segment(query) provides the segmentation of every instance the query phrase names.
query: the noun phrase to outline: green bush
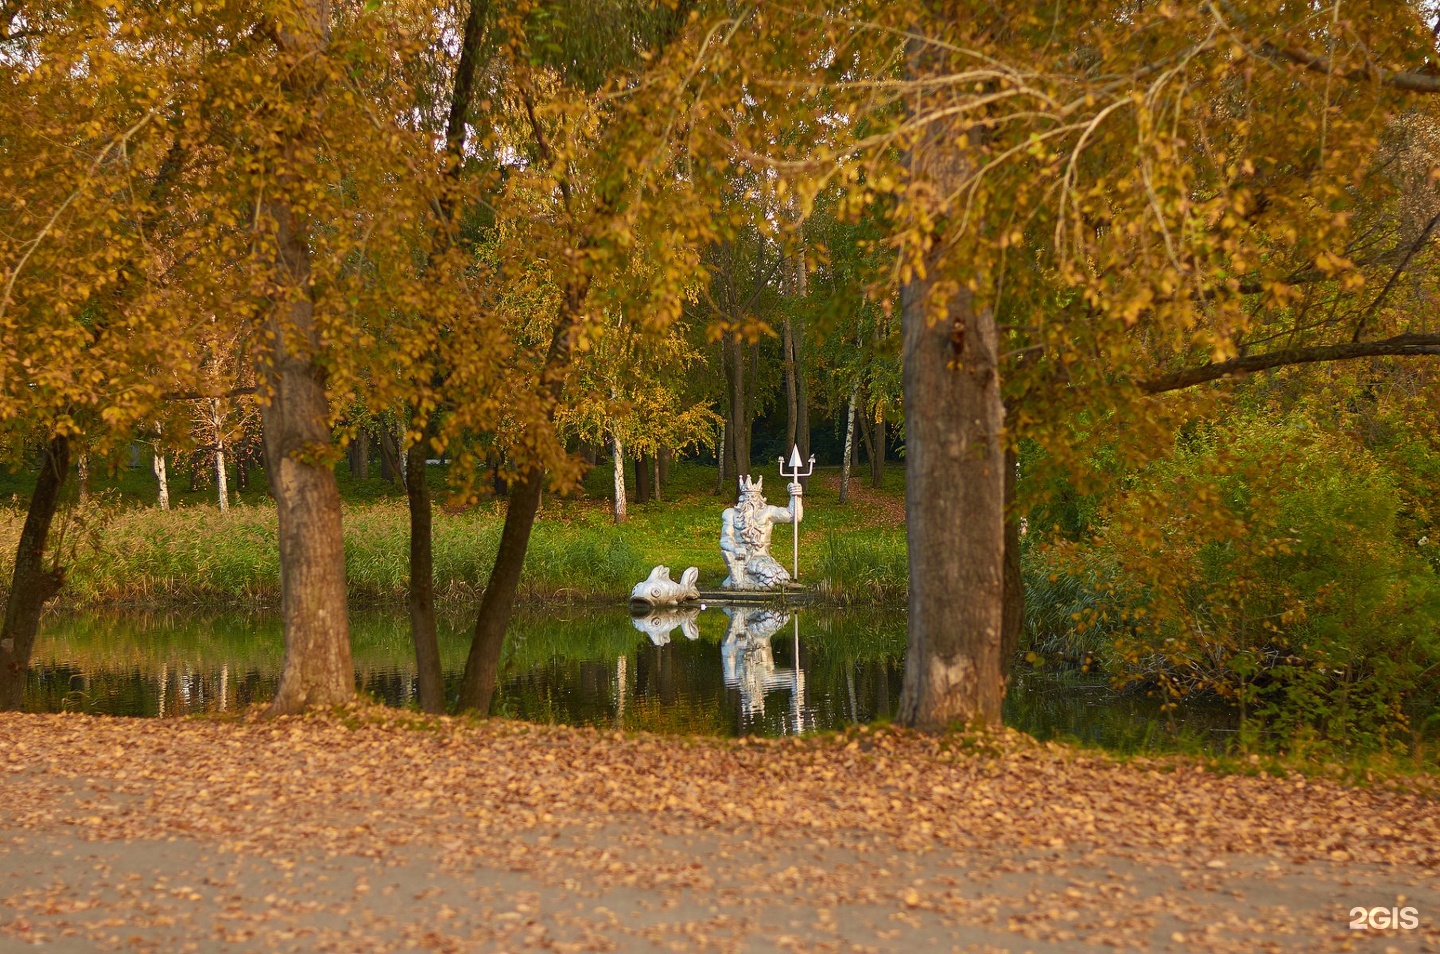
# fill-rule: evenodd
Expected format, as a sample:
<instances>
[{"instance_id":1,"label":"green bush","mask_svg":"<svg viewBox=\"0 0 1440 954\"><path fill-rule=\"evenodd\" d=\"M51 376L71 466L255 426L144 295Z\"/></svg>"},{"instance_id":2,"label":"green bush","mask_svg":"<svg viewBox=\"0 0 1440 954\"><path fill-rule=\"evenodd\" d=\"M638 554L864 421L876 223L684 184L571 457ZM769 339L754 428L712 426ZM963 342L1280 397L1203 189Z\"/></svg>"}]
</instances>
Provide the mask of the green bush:
<instances>
[{"instance_id":1,"label":"green bush","mask_svg":"<svg viewBox=\"0 0 1440 954\"><path fill-rule=\"evenodd\" d=\"M1073 586L1073 628L1081 634L1094 630L1106 636L1105 663L1119 681L1148 681L1172 699L1198 691L1213 692L1236 702L1248 737L1295 747L1309 744L1372 748L1413 741L1414 729L1429 721L1436 683L1440 681L1440 582L1414 544L1396 532L1401 500L1394 480L1372 455L1334 433L1320 433L1301 422L1241 424L1189 442L1171 458L1148 468L1133 487L1113 503L1093 546L1060 543L1047 554L1090 583Z\"/></svg>"}]
</instances>

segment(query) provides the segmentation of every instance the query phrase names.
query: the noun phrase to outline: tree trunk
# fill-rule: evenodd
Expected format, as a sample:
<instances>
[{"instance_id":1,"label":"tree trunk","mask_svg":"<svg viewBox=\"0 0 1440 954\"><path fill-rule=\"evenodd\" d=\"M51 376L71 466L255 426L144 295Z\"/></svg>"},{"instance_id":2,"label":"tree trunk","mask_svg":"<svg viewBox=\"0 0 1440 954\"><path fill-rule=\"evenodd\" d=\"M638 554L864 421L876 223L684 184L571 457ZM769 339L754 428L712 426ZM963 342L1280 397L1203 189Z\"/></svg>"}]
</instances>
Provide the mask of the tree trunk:
<instances>
[{"instance_id":1,"label":"tree trunk","mask_svg":"<svg viewBox=\"0 0 1440 954\"><path fill-rule=\"evenodd\" d=\"M730 394L729 421L730 476L737 478L751 473L751 395L753 384L747 371L748 359L744 342L730 341L725 343L729 356L727 367Z\"/></svg>"},{"instance_id":2,"label":"tree trunk","mask_svg":"<svg viewBox=\"0 0 1440 954\"><path fill-rule=\"evenodd\" d=\"M285 655L271 713L295 713L312 706L345 703L354 697L354 677L349 634L340 494L330 458L332 447L320 336L315 320L310 248L304 217L289 201L296 162L315 148L316 128L306 124L285 145L279 180L263 201L262 214L275 228L277 291L273 298L265 335L256 340L256 369L269 399L261 405L267 477L277 504ZM299 102L318 102L322 77L305 64L322 56L329 42L329 4L324 0L308 0L300 7L301 21L276 33L282 52L294 61L281 87Z\"/></svg>"},{"instance_id":3,"label":"tree trunk","mask_svg":"<svg viewBox=\"0 0 1440 954\"><path fill-rule=\"evenodd\" d=\"M355 439L350 443L348 451L348 460L351 477L360 480L369 479L369 435L362 431L356 435Z\"/></svg>"},{"instance_id":4,"label":"tree trunk","mask_svg":"<svg viewBox=\"0 0 1440 954\"><path fill-rule=\"evenodd\" d=\"M40 469L16 550L15 562L0 639L0 710L18 710L22 707L30 657L44 605L57 595L64 581L64 572L57 564L47 568L44 561L51 526L69 470L69 437L60 434L49 441L42 456Z\"/></svg>"},{"instance_id":5,"label":"tree trunk","mask_svg":"<svg viewBox=\"0 0 1440 954\"><path fill-rule=\"evenodd\" d=\"M993 312L978 310L964 280L955 281L956 262L944 262L945 236L940 234L901 296L902 372L906 436L906 501L909 578L908 640L899 722L935 729L959 722L1000 723L1003 694L1006 457L1002 443L1004 416L998 362L998 332ZM929 124L906 158L912 180L938 196L954 195L968 170L967 140L946 122ZM947 66L928 62L934 48L915 38L908 45L907 79L924 79Z\"/></svg>"},{"instance_id":6,"label":"tree trunk","mask_svg":"<svg viewBox=\"0 0 1440 954\"><path fill-rule=\"evenodd\" d=\"M636 504L641 504L649 502L653 499L652 464L651 456L647 453L642 453L636 457L635 469L636 473Z\"/></svg>"},{"instance_id":7,"label":"tree trunk","mask_svg":"<svg viewBox=\"0 0 1440 954\"><path fill-rule=\"evenodd\" d=\"M847 420L841 469L839 503L844 504L848 502L850 481L855 441L857 403L859 394L859 387L858 382L852 389L847 412Z\"/></svg>"},{"instance_id":8,"label":"tree trunk","mask_svg":"<svg viewBox=\"0 0 1440 954\"><path fill-rule=\"evenodd\" d=\"M802 460L808 460L811 453L811 433L808 402L808 390L806 386L801 346L803 339L803 326L796 326L792 340L792 348L796 370L795 374L797 394L797 430L796 441L800 449ZM810 477L801 478L800 482L808 492Z\"/></svg>"},{"instance_id":9,"label":"tree trunk","mask_svg":"<svg viewBox=\"0 0 1440 954\"><path fill-rule=\"evenodd\" d=\"M399 463L400 447L394 435L387 424L381 424L378 437L381 453L381 478L393 486L401 476Z\"/></svg>"},{"instance_id":10,"label":"tree trunk","mask_svg":"<svg viewBox=\"0 0 1440 954\"><path fill-rule=\"evenodd\" d=\"M875 435L873 422L868 415L860 420L860 432L866 456L866 460L870 467L873 475L875 452ZM858 453L856 463L859 464Z\"/></svg>"},{"instance_id":11,"label":"tree trunk","mask_svg":"<svg viewBox=\"0 0 1440 954\"><path fill-rule=\"evenodd\" d=\"M217 496L219 508L222 513L229 511L229 500L226 453L223 444L217 443L215 458Z\"/></svg>"},{"instance_id":12,"label":"tree trunk","mask_svg":"<svg viewBox=\"0 0 1440 954\"><path fill-rule=\"evenodd\" d=\"M459 709L488 713L493 694L506 630L511 618L528 545L544 484L544 472L532 470L511 487L506 517L496 558L482 600L460 691Z\"/></svg>"},{"instance_id":13,"label":"tree trunk","mask_svg":"<svg viewBox=\"0 0 1440 954\"><path fill-rule=\"evenodd\" d=\"M77 487L78 503L83 506L88 503L90 494L88 455L81 453L77 459Z\"/></svg>"},{"instance_id":14,"label":"tree trunk","mask_svg":"<svg viewBox=\"0 0 1440 954\"><path fill-rule=\"evenodd\" d=\"M788 457L791 446L798 446L799 422L799 407L794 339L791 319L787 316L783 319L782 332L783 364L787 414L786 421L786 435L783 449Z\"/></svg>"},{"instance_id":15,"label":"tree trunk","mask_svg":"<svg viewBox=\"0 0 1440 954\"><path fill-rule=\"evenodd\" d=\"M877 408L877 416L873 424L873 437L867 446L870 451L871 486L877 489L883 488L887 439L887 426L884 416L883 408Z\"/></svg>"},{"instance_id":16,"label":"tree trunk","mask_svg":"<svg viewBox=\"0 0 1440 954\"><path fill-rule=\"evenodd\" d=\"M621 440L617 437L612 437L613 480L613 499L612 508L614 523L619 524L625 523L628 518L625 479L625 459Z\"/></svg>"},{"instance_id":17,"label":"tree trunk","mask_svg":"<svg viewBox=\"0 0 1440 954\"><path fill-rule=\"evenodd\" d=\"M1005 453L1004 497L1005 501L1003 611L1001 654L1001 676L1007 679L1020 643L1024 622L1025 601L1024 584L1021 569L1021 548L1020 517L1015 508L1018 474L1018 457L1014 448L1008 448Z\"/></svg>"},{"instance_id":18,"label":"tree trunk","mask_svg":"<svg viewBox=\"0 0 1440 954\"><path fill-rule=\"evenodd\" d=\"M491 482L493 495L497 500L508 496L510 486L508 478L504 472L504 458L502 454L494 453L490 459Z\"/></svg>"},{"instance_id":19,"label":"tree trunk","mask_svg":"<svg viewBox=\"0 0 1440 954\"><path fill-rule=\"evenodd\" d=\"M170 508L170 498L166 458L163 452L156 450L153 455L152 468L157 479L158 487L157 503L160 509L167 512Z\"/></svg>"},{"instance_id":20,"label":"tree trunk","mask_svg":"<svg viewBox=\"0 0 1440 954\"><path fill-rule=\"evenodd\" d=\"M410 540L408 602L412 639L416 655L420 708L427 713L443 713L445 706L434 593L432 520L432 503L427 482L424 478L426 446L423 440L407 450L409 462L407 471L417 477L406 481L407 498L410 521Z\"/></svg>"},{"instance_id":21,"label":"tree trunk","mask_svg":"<svg viewBox=\"0 0 1440 954\"><path fill-rule=\"evenodd\" d=\"M975 311L969 290L951 287L942 322L928 323L926 306L934 277L907 282L902 291L903 374L906 415L907 529L909 564L908 644L899 721L917 727L940 728L959 722L999 723L1004 687L1002 665L1005 520L1004 506L1005 456L1000 444L1003 419L997 363L997 334L993 314Z\"/></svg>"},{"instance_id":22,"label":"tree trunk","mask_svg":"<svg viewBox=\"0 0 1440 954\"><path fill-rule=\"evenodd\" d=\"M725 493L729 462L733 459L732 440L732 432L727 418L721 425L722 430L717 457L717 479L715 494L719 496Z\"/></svg>"},{"instance_id":23,"label":"tree trunk","mask_svg":"<svg viewBox=\"0 0 1440 954\"><path fill-rule=\"evenodd\" d=\"M673 455L672 449L667 446L661 446L657 451L656 476L656 497L660 496L662 488L668 485L670 477L670 467Z\"/></svg>"},{"instance_id":24,"label":"tree trunk","mask_svg":"<svg viewBox=\"0 0 1440 954\"><path fill-rule=\"evenodd\" d=\"M234 447L233 460L235 469L237 498L249 489L249 472L253 461L254 451L251 439L247 436L242 436Z\"/></svg>"}]
</instances>

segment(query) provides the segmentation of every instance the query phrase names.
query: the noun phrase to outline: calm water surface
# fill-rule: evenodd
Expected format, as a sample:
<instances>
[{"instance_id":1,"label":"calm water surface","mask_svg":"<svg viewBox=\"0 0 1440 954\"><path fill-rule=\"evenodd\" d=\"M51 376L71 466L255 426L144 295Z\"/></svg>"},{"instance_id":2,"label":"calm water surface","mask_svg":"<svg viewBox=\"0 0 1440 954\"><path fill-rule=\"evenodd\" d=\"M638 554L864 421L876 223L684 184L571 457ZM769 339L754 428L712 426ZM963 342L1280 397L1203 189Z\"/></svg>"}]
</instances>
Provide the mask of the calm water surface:
<instances>
[{"instance_id":1,"label":"calm water surface","mask_svg":"<svg viewBox=\"0 0 1440 954\"><path fill-rule=\"evenodd\" d=\"M634 620L624 608L579 607L520 614L507 638L495 708L499 714L532 721L683 733L783 735L893 717L898 702L905 640L905 615L897 611L804 609L799 611L715 607ZM33 711L76 711L126 716L169 716L226 711L270 699L277 683L283 652L280 622L274 613L125 612L51 614L46 618L33 657L26 707ZM1023 671L1015 677L1006 701L1006 722L1042 737L1072 737L1107 746L1131 747L1158 742L1173 726L1142 693L1115 693L1101 677ZM417 680L404 611L359 610L351 617L357 688L392 706L414 705ZM441 620L440 643L447 690L454 699L468 648L470 618L449 615ZM1221 739L1229 727L1223 713L1181 714L1191 732Z\"/></svg>"}]
</instances>

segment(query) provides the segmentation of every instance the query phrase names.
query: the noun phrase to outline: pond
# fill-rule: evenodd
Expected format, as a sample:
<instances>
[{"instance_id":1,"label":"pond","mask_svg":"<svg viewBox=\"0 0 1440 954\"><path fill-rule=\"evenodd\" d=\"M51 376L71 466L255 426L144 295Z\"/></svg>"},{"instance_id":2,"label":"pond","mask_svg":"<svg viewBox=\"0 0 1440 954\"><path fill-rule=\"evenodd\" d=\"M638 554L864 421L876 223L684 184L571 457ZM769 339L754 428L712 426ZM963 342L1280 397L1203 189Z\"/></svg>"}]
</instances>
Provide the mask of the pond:
<instances>
[{"instance_id":1,"label":"pond","mask_svg":"<svg viewBox=\"0 0 1440 954\"><path fill-rule=\"evenodd\" d=\"M530 721L679 733L775 736L893 718L900 695L906 622L902 611L710 607L634 620L626 609L587 606L521 612L506 640L495 712ZM280 622L275 612L111 611L49 614L35 648L25 706L32 711L76 711L123 716L170 716L227 711L269 699L278 680L284 650ZM1016 674L1006 701L1005 722L1043 738L1069 737L1108 747L1135 748L1160 744L1174 722L1141 692L1114 692L1102 676L1026 670ZM362 608L351 615L357 688L388 705L414 705L417 681L405 612ZM447 693L454 699L468 648L470 617L444 614L439 629ZM1232 728L1225 712L1199 710L1180 714L1187 731L1218 742Z\"/></svg>"}]
</instances>

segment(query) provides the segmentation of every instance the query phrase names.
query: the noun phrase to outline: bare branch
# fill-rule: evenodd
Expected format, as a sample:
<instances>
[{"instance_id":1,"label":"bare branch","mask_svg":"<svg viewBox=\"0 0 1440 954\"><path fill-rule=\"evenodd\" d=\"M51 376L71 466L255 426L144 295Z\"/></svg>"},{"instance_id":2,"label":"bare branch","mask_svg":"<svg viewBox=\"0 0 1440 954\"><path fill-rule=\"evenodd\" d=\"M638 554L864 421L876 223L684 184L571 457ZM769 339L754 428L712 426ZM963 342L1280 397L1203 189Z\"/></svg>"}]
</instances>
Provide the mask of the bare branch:
<instances>
[{"instance_id":1,"label":"bare branch","mask_svg":"<svg viewBox=\"0 0 1440 954\"><path fill-rule=\"evenodd\" d=\"M1185 369L1137 383L1145 393L1156 394L1179 390L1234 375L1263 371L1288 366L1382 356L1440 356L1440 334L1403 334L1391 338L1369 341L1278 350Z\"/></svg>"}]
</instances>

